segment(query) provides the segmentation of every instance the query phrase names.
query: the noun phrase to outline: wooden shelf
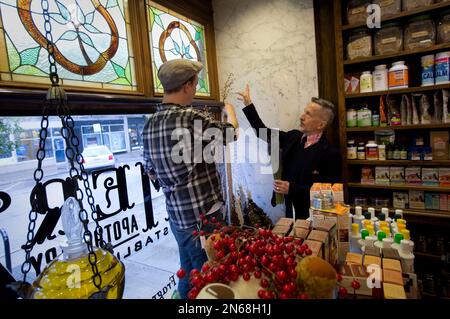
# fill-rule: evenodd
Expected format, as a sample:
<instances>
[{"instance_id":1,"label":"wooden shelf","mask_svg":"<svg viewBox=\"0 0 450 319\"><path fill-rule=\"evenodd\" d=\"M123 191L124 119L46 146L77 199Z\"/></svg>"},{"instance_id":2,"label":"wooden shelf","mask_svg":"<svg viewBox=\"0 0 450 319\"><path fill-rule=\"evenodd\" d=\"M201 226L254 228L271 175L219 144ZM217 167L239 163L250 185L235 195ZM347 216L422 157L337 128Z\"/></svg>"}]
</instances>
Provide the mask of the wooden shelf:
<instances>
[{"instance_id":1,"label":"wooden shelf","mask_svg":"<svg viewBox=\"0 0 450 319\"><path fill-rule=\"evenodd\" d=\"M450 160L435 160L425 161L403 160L347 160L347 164L350 165L381 165L385 166L386 165L394 165L415 166L449 166L450 168Z\"/></svg>"},{"instance_id":2,"label":"wooden shelf","mask_svg":"<svg viewBox=\"0 0 450 319\"><path fill-rule=\"evenodd\" d=\"M415 256L421 258L425 258L435 260L441 260L441 256L433 254L425 253L414 251Z\"/></svg>"},{"instance_id":3,"label":"wooden shelf","mask_svg":"<svg viewBox=\"0 0 450 319\"><path fill-rule=\"evenodd\" d=\"M346 128L347 132L367 132L381 130L385 129L400 130L407 130L428 129L446 129L450 128L450 123L446 123L442 124L428 124L410 125L406 125L402 126L402 125L397 126L371 127L360 127Z\"/></svg>"},{"instance_id":4,"label":"wooden shelf","mask_svg":"<svg viewBox=\"0 0 450 319\"><path fill-rule=\"evenodd\" d=\"M377 189L398 190L412 190L423 191L442 192L446 192L450 193L450 187L438 186L415 185L385 185L373 184L375 185L370 184L352 183L348 183L348 187L353 188Z\"/></svg>"},{"instance_id":5,"label":"wooden shelf","mask_svg":"<svg viewBox=\"0 0 450 319\"><path fill-rule=\"evenodd\" d=\"M383 60L404 57L414 55L422 55L439 51L447 49L450 49L450 43L441 44L432 46L428 48L401 51L397 53L390 54L378 55L373 56L364 58L360 58L352 60L345 60L343 65L351 65L364 63Z\"/></svg>"},{"instance_id":6,"label":"wooden shelf","mask_svg":"<svg viewBox=\"0 0 450 319\"><path fill-rule=\"evenodd\" d=\"M442 2L444 3L439 3L416 9L403 12L393 15L382 20L382 24L389 21L396 20L417 15L424 13L429 13L432 11L436 11L450 6L449 2ZM352 24L342 25L342 31L345 31L365 26L368 24L364 23L355 23L357 24Z\"/></svg>"},{"instance_id":7,"label":"wooden shelf","mask_svg":"<svg viewBox=\"0 0 450 319\"><path fill-rule=\"evenodd\" d=\"M404 215L409 216L432 217L435 218L441 218L450 219L450 211L430 210L410 209L400 209L402 210ZM399 208L390 207L386 207L389 209L389 212L392 212ZM369 206L365 206L364 205L363 210L368 210ZM375 206L370 206L370 207L374 207Z\"/></svg>"},{"instance_id":8,"label":"wooden shelf","mask_svg":"<svg viewBox=\"0 0 450 319\"><path fill-rule=\"evenodd\" d=\"M448 84L442 84L430 86L418 87L413 87L401 89L396 89L384 91L371 92L367 93L358 93L344 95L346 99L350 99L370 97L385 95L401 94L423 92L444 89L450 89L450 83L446 83Z\"/></svg>"}]
</instances>

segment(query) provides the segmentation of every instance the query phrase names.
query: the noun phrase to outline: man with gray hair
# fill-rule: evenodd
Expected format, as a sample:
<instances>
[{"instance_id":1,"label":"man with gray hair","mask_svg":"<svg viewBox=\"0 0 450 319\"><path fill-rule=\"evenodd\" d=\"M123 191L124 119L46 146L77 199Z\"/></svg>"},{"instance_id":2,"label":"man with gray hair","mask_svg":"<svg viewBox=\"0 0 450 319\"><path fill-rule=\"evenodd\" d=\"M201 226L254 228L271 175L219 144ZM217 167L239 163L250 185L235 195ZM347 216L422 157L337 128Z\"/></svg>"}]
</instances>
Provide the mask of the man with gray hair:
<instances>
[{"instance_id":1,"label":"man with gray hair","mask_svg":"<svg viewBox=\"0 0 450 319\"><path fill-rule=\"evenodd\" d=\"M333 183L340 181L341 167L341 158L338 150L329 144L323 131L333 122L335 115L335 108L333 103L323 99L313 97L306 106L303 113L300 117L300 126L298 130L284 131L279 130L279 143L281 150L281 179L275 179L273 186L272 206L275 206L275 193L284 195L286 207L286 217L293 217L292 205L294 206L297 220L309 217L310 200L309 195L312 184L316 182ZM254 130L259 138L259 129L268 129L260 118L251 99L248 84L243 92L238 93L239 98L245 105L243 111ZM266 136L272 136L269 131Z\"/></svg>"}]
</instances>

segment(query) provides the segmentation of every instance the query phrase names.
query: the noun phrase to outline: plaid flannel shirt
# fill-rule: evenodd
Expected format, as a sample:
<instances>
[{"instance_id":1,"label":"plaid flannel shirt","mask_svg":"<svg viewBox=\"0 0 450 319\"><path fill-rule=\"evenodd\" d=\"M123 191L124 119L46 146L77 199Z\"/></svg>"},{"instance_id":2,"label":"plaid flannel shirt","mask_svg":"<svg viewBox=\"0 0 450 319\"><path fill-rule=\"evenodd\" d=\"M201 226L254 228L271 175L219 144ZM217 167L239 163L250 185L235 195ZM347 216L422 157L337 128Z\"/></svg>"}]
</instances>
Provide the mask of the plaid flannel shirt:
<instances>
[{"instance_id":1,"label":"plaid flannel shirt","mask_svg":"<svg viewBox=\"0 0 450 319\"><path fill-rule=\"evenodd\" d=\"M169 217L178 229L187 229L195 226L199 222L201 213L205 213L218 201L224 202L221 189L220 178L214 162L209 163L203 159L204 146L211 143L211 138L203 135L207 128L218 128L224 143L236 140L236 132L231 124L214 121L200 112L189 107L185 107L175 104L159 104L157 110L147 122L143 131L144 153L143 151L144 168L146 172L155 172L166 198L166 206ZM191 161L174 160L173 156L184 156L187 154ZM215 146L222 147L216 143Z\"/></svg>"}]
</instances>

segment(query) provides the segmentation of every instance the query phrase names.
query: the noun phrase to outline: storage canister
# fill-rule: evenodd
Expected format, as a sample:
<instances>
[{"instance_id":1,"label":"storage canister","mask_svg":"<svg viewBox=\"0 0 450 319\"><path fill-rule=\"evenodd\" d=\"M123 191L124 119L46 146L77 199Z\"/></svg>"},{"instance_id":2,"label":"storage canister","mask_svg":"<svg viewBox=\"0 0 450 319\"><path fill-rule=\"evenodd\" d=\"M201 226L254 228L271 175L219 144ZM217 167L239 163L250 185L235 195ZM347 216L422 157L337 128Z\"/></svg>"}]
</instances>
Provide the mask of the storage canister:
<instances>
[{"instance_id":1,"label":"storage canister","mask_svg":"<svg viewBox=\"0 0 450 319\"><path fill-rule=\"evenodd\" d=\"M366 93L371 92L373 91L372 80L372 75L370 71L364 71L361 76L360 79L360 93Z\"/></svg>"},{"instance_id":2,"label":"storage canister","mask_svg":"<svg viewBox=\"0 0 450 319\"><path fill-rule=\"evenodd\" d=\"M421 58L422 72L422 86L428 86L433 85L435 84L434 77L435 72L434 70L435 56L433 55L426 55Z\"/></svg>"},{"instance_id":3,"label":"storage canister","mask_svg":"<svg viewBox=\"0 0 450 319\"><path fill-rule=\"evenodd\" d=\"M431 16L427 15L422 15L409 20L409 23L406 25L404 33L404 46L406 50L412 50L420 48L426 48L431 46L435 44L436 32L434 21L432 20Z\"/></svg>"},{"instance_id":4,"label":"storage canister","mask_svg":"<svg viewBox=\"0 0 450 319\"><path fill-rule=\"evenodd\" d=\"M375 67L375 71L373 73L373 90L374 92L379 91L383 91L388 90L388 71L386 67L386 65L379 65Z\"/></svg>"},{"instance_id":5,"label":"storage canister","mask_svg":"<svg viewBox=\"0 0 450 319\"><path fill-rule=\"evenodd\" d=\"M403 30L399 23L392 22L394 23L389 23L383 26L380 30L375 33L375 43L374 45L375 55L394 53L398 53L399 51L403 50Z\"/></svg>"},{"instance_id":6,"label":"storage canister","mask_svg":"<svg viewBox=\"0 0 450 319\"><path fill-rule=\"evenodd\" d=\"M428 6L432 4L433 4L434 0L402 0L402 5L403 11L406 11L422 7Z\"/></svg>"},{"instance_id":7,"label":"storage canister","mask_svg":"<svg viewBox=\"0 0 450 319\"><path fill-rule=\"evenodd\" d=\"M358 127L370 127L372 123L371 115L371 111L367 106L363 106L357 113L357 123Z\"/></svg>"},{"instance_id":8,"label":"storage canister","mask_svg":"<svg viewBox=\"0 0 450 319\"><path fill-rule=\"evenodd\" d=\"M444 11L439 20L437 30L437 42L438 44L449 43L450 41L450 10L446 10L448 11Z\"/></svg>"},{"instance_id":9,"label":"storage canister","mask_svg":"<svg viewBox=\"0 0 450 319\"><path fill-rule=\"evenodd\" d=\"M368 57L372 56L372 37L370 33L367 29L363 28L359 28L351 32L348 40L347 49L347 56L349 60L352 60L358 58L364 57Z\"/></svg>"},{"instance_id":10,"label":"storage canister","mask_svg":"<svg viewBox=\"0 0 450 319\"><path fill-rule=\"evenodd\" d=\"M450 81L449 75L450 61L450 51L445 51L447 52L443 52L436 54L435 63L435 82L436 84L440 84L449 83Z\"/></svg>"},{"instance_id":11,"label":"storage canister","mask_svg":"<svg viewBox=\"0 0 450 319\"><path fill-rule=\"evenodd\" d=\"M408 68L404 63L406 62L402 61L397 61L399 62L394 62L392 66L389 70L389 89L393 89L408 88Z\"/></svg>"},{"instance_id":12,"label":"storage canister","mask_svg":"<svg viewBox=\"0 0 450 319\"><path fill-rule=\"evenodd\" d=\"M373 0L372 2L373 4L377 4L380 6L381 12L381 17L384 18L397 14L401 12L401 0Z\"/></svg>"},{"instance_id":13,"label":"storage canister","mask_svg":"<svg viewBox=\"0 0 450 319\"><path fill-rule=\"evenodd\" d=\"M357 113L355 109L353 108L349 108L347 111L347 127L351 128L352 127L356 127L357 125Z\"/></svg>"},{"instance_id":14,"label":"storage canister","mask_svg":"<svg viewBox=\"0 0 450 319\"><path fill-rule=\"evenodd\" d=\"M347 21L349 24L364 23L366 20L368 15L367 12L367 6L370 5L370 0L349 0L347 6Z\"/></svg>"}]
</instances>

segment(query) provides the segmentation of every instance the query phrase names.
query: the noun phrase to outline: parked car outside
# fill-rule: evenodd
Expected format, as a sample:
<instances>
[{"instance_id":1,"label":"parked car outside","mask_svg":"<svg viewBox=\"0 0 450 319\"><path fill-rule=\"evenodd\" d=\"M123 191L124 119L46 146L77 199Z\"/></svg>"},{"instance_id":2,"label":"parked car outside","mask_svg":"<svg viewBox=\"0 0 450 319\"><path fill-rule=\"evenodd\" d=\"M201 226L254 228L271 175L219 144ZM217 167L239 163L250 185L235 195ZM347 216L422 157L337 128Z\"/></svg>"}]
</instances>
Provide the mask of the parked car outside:
<instances>
[{"instance_id":1,"label":"parked car outside","mask_svg":"<svg viewBox=\"0 0 450 319\"><path fill-rule=\"evenodd\" d=\"M90 171L102 168L114 168L116 160L113 154L107 146L101 145L99 146L90 146L85 148L82 153L83 159L83 164L86 171Z\"/></svg>"}]
</instances>

